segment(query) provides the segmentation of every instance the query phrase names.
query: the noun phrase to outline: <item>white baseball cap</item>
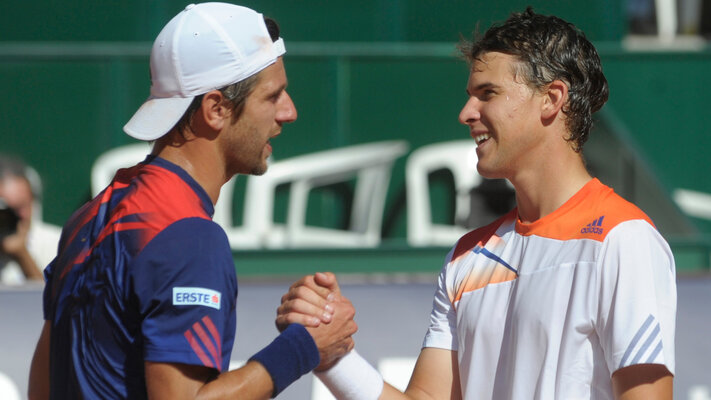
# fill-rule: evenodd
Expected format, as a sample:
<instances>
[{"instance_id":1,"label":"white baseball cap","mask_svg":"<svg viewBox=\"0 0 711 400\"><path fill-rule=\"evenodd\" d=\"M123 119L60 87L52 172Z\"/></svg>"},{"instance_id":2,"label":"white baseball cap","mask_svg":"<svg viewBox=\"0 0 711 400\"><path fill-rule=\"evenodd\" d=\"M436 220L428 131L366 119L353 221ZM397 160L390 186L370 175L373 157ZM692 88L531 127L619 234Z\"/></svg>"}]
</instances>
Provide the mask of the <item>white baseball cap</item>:
<instances>
[{"instance_id":1,"label":"white baseball cap","mask_svg":"<svg viewBox=\"0 0 711 400\"><path fill-rule=\"evenodd\" d=\"M150 96L142 105L124 127L125 133L139 140L155 140L170 131L184 114L194 97L243 80L259 72L276 61L285 51L283 40L272 41L262 15L248 8L231 4L215 3L190 4L164 27L155 40L150 57L151 84Z\"/></svg>"}]
</instances>

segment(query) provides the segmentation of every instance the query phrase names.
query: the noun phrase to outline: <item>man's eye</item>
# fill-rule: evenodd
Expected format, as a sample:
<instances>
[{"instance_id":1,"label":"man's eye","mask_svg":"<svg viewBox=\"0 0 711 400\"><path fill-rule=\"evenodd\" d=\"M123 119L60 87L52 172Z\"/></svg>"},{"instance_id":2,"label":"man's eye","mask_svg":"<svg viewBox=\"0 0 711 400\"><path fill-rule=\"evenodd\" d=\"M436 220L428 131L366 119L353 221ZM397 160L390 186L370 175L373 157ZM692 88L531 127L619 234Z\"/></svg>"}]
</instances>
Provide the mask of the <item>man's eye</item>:
<instances>
[{"instance_id":1,"label":"man's eye","mask_svg":"<svg viewBox=\"0 0 711 400\"><path fill-rule=\"evenodd\" d=\"M495 96L495 91L491 90L485 90L481 92L480 92L478 96L477 97L481 100L485 100L490 99L494 94Z\"/></svg>"}]
</instances>

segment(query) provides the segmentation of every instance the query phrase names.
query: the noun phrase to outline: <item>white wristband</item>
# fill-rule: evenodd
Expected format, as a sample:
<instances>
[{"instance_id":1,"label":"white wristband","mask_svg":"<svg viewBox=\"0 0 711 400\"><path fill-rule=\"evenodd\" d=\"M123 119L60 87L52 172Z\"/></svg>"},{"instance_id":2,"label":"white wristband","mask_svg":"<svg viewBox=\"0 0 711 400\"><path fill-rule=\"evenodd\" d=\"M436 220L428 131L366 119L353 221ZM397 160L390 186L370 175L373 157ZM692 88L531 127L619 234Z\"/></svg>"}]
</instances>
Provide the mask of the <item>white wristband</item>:
<instances>
[{"instance_id":1,"label":"white wristband","mask_svg":"<svg viewBox=\"0 0 711 400\"><path fill-rule=\"evenodd\" d=\"M334 366L327 370L322 372L315 372L315 374L333 394L339 400L377 400L382 392L384 384L383 380L379 372L364 359L354 350L353 350L337 362Z\"/></svg>"}]
</instances>

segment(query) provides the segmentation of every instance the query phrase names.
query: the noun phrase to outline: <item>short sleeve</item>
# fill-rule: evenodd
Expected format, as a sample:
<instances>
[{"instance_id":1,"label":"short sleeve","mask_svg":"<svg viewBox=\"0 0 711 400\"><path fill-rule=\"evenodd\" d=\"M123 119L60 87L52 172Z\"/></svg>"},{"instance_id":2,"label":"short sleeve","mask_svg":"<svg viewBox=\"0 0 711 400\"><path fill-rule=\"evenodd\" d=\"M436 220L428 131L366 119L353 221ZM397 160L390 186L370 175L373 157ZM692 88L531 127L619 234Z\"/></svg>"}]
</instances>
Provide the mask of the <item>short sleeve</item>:
<instances>
[{"instance_id":1,"label":"short sleeve","mask_svg":"<svg viewBox=\"0 0 711 400\"><path fill-rule=\"evenodd\" d=\"M158 234L135 259L131 269L132 285L140 311L144 356L145 360L157 362L174 362L195 365L202 365L222 371L227 370L236 328L236 306L237 282L231 251L223 230L212 221L199 218L187 218L174 223Z\"/></svg>"},{"instance_id":2,"label":"short sleeve","mask_svg":"<svg viewBox=\"0 0 711 400\"><path fill-rule=\"evenodd\" d=\"M452 256L454 249L447 255L444 267L443 267L439 275L437 288L433 300L433 306L430 318L430 323L422 347L430 347L439 348L456 351L458 350L458 342L456 330L457 324L455 310L449 298L447 287L447 267Z\"/></svg>"},{"instance_id":3,"label":"short sleeve","mask_svg":"<svg viewBox=\"0 0 711 400\"><path fill-rule=\"evenodd\" d=\"M663 364L673 374L675 366L674 337L675 333L676 299L675 266L673 256L668 245L657 231L644 220L634 220L621 223L609 233L603 244L599 266L599 307L596 327L610 373L627 366L639 364Z\"/></svg>"}]
</instances>

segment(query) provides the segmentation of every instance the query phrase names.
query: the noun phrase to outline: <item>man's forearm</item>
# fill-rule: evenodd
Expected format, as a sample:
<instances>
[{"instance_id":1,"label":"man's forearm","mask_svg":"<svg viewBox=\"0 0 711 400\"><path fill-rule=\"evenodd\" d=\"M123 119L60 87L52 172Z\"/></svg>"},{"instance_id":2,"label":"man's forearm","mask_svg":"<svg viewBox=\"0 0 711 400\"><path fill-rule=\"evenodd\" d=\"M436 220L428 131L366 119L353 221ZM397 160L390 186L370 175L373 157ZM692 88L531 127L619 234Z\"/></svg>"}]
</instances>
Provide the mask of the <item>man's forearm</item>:
<instances>
[{"instance_id":1,"label":"man's forearm","mask_svg":"<svg viewBox=\"0 0 711 400\"><path fill-rule=\"evenodd\" d=\"M33 356L29 377L28 396L28 400L45 400L49 399L49 391L50 387L49 376L49 352L51 325L46 320L45 322Z\"/></svg>"},{"instance_id":2,"label":"man's forearm","mask_svg":"<svg viewBox=\"0 0 711 400\"><path fill-rule=\"evenodd\" d=\"M30 280L44 280L43 275L33 258L26 248L16 254L14 258L20 266L25 277Z\"/></svg>"},{"instance_id":3,"label":"man's forearm","mask_svg":"<svg viewBox=\"0 0 711 400\"><path fill-rule=\"evenodd\" d=\"M612 383L614 395L617 400L669 400L673 398L673 376L664 365L658 364L640 364L623 368L615 372L612 377Z\"/></svg>"}]
</instances>

